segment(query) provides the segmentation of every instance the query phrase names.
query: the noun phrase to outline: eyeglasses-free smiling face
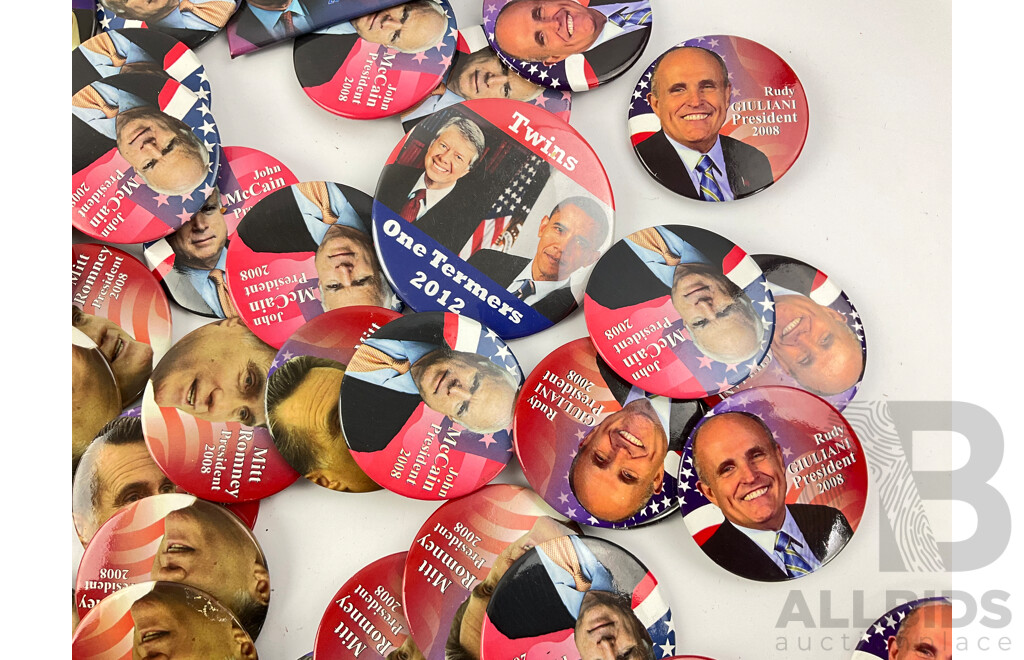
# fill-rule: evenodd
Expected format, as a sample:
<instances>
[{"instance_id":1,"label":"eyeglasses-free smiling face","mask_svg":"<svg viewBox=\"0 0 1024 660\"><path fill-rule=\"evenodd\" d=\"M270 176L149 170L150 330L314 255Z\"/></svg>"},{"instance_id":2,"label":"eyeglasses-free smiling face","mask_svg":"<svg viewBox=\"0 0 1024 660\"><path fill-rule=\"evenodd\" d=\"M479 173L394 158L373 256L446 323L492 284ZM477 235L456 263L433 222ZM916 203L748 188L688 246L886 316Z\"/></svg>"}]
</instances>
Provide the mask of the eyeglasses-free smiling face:
<instances>
[{"instance_id":1,"label":"eyeglasses-free smiling face","mask_svg":"<svg viewBox=\"0 0 1024 660\"><path fill-rule=\"evenodd\" d=\"M680 48L665 55L657 66L652 84L652 91L647 97L652 109L659 119L666 135L682 145L701 153L708 153L717 141L719 132L726 120L731 100L731 86L727 78L723 79L722 67L713 55L700 48Z\"/></svg>"},{"instance_id":2,"label":"eyeglasses-free smiling face","mask_svg":"<svg viewBox=\"0 0 1024 660\"><path fill-rule=\"evenodd\" d=\"M509 56L528 61L539 62L550 65L564 60L571 55L584 52L596 41L608 19L601 12L584 6L574 0L514 0L503 7L495 21L494 38L500 49Z\"/></svg>"}]
</instances>

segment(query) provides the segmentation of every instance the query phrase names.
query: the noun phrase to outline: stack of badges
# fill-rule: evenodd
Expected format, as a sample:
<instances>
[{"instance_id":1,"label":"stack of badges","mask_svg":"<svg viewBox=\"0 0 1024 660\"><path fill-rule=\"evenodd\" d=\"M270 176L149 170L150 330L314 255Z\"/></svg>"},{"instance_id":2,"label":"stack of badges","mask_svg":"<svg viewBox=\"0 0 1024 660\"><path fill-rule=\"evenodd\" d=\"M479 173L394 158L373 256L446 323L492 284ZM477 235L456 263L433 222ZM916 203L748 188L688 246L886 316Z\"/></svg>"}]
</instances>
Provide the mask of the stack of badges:
<instances>
[{"instance_id":1,"label":"stack of badges","mask_svg":"<svg viewBox=\"0 0 1024 660\"><path fill-rule=\"evenodd\" d=\"M105 598L83 618L74 633L72 641L72 656L81 660L126 660L151 657L240 658L254 660L258 658L255 645L238 619L229 609L204 592L175 582L144 582L125 587Z\"/></svg>"},{"instance_id":2,"label":"stack of badges","mask_svg":"<svg viewBox=\"0 0 1024 660\"><path fill-rule=\"evenodd\" d=\"M334 114L355 119L372 119L396 115L414 107L432 93L446 76L454 54L458 32L455 17L447 0L422 0L387 8L323 29L294 41L294 64L296 75L304 91L316 104Z\"/></svg>"},{"instance_id":3,"label":"stack of badges","mask_svg":"<svg viewBox=\"0 0 1024 660\"><path fill-rule=\"evenodd\" d=\"M126 28L147 28L165 33L193 48L205 43L225 26L238 7L240 0L150 0L146 2L128 2L124 0L99 0L97 11L100 27L105 31Z\"/></svg>"},{"instance_id":4,"label":"stack of badges","mask_svg":"<svg viewBox=\"0 0 1024 660\"><path fill-rule=\"evenodd\" d=\"M273 192L253 206L238 225L235 238L228 247L226 263L228 286L234 305L244 322L260 339L274 347L280 347L291 334L308 320L333 309L355 305L398 307L379 267L368 228L371 200L366 194L347 186L331 182L316 181L296 184Z\"/></svg>"},{"instance_id":5,"label":"stack of badges","mask_svg":"<svg viewBox=\"0 0 1024 660\"><path fill-rule=\"evenodd\" d=\"M257 202L272 192L297 183L297 179L286 166L270 155L248 147L224 147L221 151L221 166L216 185L201 209L177 230L165 238L145 245L144 256L146 262L174 300L187 310L203 316L221 318L238 315L227 287L226 265L228 244L240 221Z\"/></svg>"},{"instance_id":6,"label":"stack of badges","mask_svg":"<svg viewBox=\"0 0 1024 660\"><path fill-rule=\"evenodd\" d=\"M677 400L650 395L614 374L598 356L590 340L585 337L561 346L540 362L527 380L516 407L514 434L517 454L527 479L552 507L573 520L590 525L626 528L662 519L679 508L676 480L679 471L680 453L691 429L708 409L702 402Z\"/></svg>"},{"instance_id":7,"label":"stack of badges","mask_svg":"<svg viewBox=\"0 0 1024 660\"><path fill-rule=\"evenodd\" d=\"M416 535L405 562L403 599L408 613L409 627L417 645L427 660L443 660L449 657L481 657L480 645L484 615L495 588L510 566L531 548L548 540L577 533L579 528L549 508L535 492L518 486L501 484L486 486L473 494L445 503L426 520Z\"/></svg>"},{"instance_id":8,"label":"stack of badges","mask_svg":"<svg viewBox=\"0 0 1024 660\"><path fill-rule=\"evenodd\" d=\"M508 67L489 46L482 25L460 29L455 57L443 83L438 85L427 98L401 115L403 128L407 133L423 118L452 105L468 100L487 98L507 99L532 103L568 122L571 108L571 92L552 90L527 80Z\"/></svg>"},{"instance_id":9,"label":"stack of badges","mask_svg":"<svg viewBox=\"0 0 1024 660\"><path fill-rule=\"evenodd\" d=\"M788 387L770 386L743 391L719 403L693 431L684 451L679 480L691 494L680 507L688 530L710 559L732 573L751 580L778 581L802 577L827 564L845 547L860 523L866 504L868 471L862 447L852 428L835 408L812 394Z\"/></svg>"},{"instance_id":10,"label":"stack of badges","mask_svg":"<svg viewBox=\"0 0 1024 660\"><path fill-rule=\"evenodd\" d=\"M177 582L208 593L231 610L253 640L257 637L263 625L270 598L271 588L266 559L253 534L239 519L223 507L183 494L163 494L141 500L114 514L98 531L86 550L77 574L76 601L79 615L83 617L111 593L130 585L153 580Z\"/></svg>"},{"instance_id":11,"label":"stack of badges","mask_svg":"<svg viewBox=\"0 0 1024 660\"><path fill-rule=\"evenodd\" d=\"M741 199L768 187L789 170L803 148L808 128L808 108L802 85L790 67L774 52L755 42L738 37L716 35L687 40L660 56L640 78L630 100L628 126L630 138L641 164L656 181L681 196L704 201L725 201Z\"/></svg>"},{"instance_id":12,"label":"stack of badges","mask_svg":"<svg viewBox=\"0 0 1024 660\"><path fill-rule=\"evenodd\" d=\"M73 144L72 211L73 226L91 237L118 243L133 243L157 239L171 233L202 208L208 195L214 190L220 165L220 138L207 103L178 81L153 73L121 73L91 83L75 92L72 98Z\"/></svg>"},{"instance_id":13,"label":"stack of badges","mask_svg":"<svg viewBox=\"0 0 1024 660\"><path fill-rule=\"evenodd\" d=\"M507 64L527 80L554 89L570 89L574 91L585 91L616 78L639 59L650 37L653 15L650 0L591 0L585 4L571 0L545 0L529 3L512 0L484 0L484 28L492 47Z\"/></svg>"},{"instance_id":14,"label":"stack of badges","mask_svg":"<svg viewBox=\"0 0 1024 660\"><path fill-rule=\"evenodd\" d=\"M445 108L419 123L394 150L378 181L373 210L374 235L385 272L402 299L415 311L447 310L477 319L508 340L544 330L571 313L580 301L588 272L612 240L614 203L608 178L594 151L568 124L533 104L482 98Z\"/></svg>"},{"instance_id":15,"label":"stack of badges","mask_svg":"<svg viewBox=\"0 0 1024 660\"><path fill-rule=\"evenodd\" d=\"M342 382L340 400L342 431L352 456L365 473L384 488L415 499L449 499L475 491L493 479L511 459L513 406L523 379L517 360L496 333L471 319L453 314L433 312L404 316L388 323L359 345L348 364Z\"/></svg>"},{"instance_id":16,"label":"stack of badges","mask_svg":"<svg viewBox=\"0 0 1024 660\"><path fill-rule=\"evenodd\" d=\"M616 657L627 657L627 649L635 649L636 657L668 658L674 654L676 631L671 611L663 597L656 578L639 560L623 548L602 539L574 536L563 536L536 545L515 561L495 587L482 625L481 656L484 660L492 658L523 658L530 660L552 657L571 659L602 657L610 648Z\"/></svg>"},{"instance_id":17,"label":"stack of badges","mask_svg":"<svg viewBox=\"0 0 1024 660\"><path fill-rule=\"evenodd\" d=\"M267 386L267 423L279 452L295 470L318 485L335 491L365 492L381 488L353 460L341 430L339 397L343 376L360 342L387 323L400 317L399 313L377 307L357 306L326 312L300 327L281 347L271 368Z\"/></svg>"}]
</instances>

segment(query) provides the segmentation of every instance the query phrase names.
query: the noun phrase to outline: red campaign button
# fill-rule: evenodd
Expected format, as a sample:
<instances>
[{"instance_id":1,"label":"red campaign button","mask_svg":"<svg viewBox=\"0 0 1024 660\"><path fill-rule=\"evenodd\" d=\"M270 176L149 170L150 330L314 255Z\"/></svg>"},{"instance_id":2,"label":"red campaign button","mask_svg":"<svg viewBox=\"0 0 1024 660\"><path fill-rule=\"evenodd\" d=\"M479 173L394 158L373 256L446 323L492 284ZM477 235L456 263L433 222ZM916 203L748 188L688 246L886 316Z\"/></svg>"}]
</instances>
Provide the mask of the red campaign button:
<instances>
[{"instance_id":1,"label":"red campaign button","mask_svg":"<svg viewBox=\"0 0 1024 660\"><path fill-rule=\"evenodd\" d=\"M860 524L867 498L868 472L864 451L851 426L835 408L819 397L792 387L768 386L740 392L719 403L697 426L684 449L679 482L689 493L680 506L689 533L712 561L739 576L754 580L777 581L799 578L824 566L844 548ZM742 471L717 469L722 465L745 465ZM764 457L752 462L751 455Z\"/></svg>"},{"instance_id":2,"label":"red campaign button","mask_svg":"<svg viewBox=\"0 0 1024 660\"><path fill-rule=\"evenodd\" d=\"M423 118L459 102L483 98L501 98L531 103L550 112L566 122L570 119L572 92L549 89L531 82L520 76L503 62L490 46L484 33L483 26L460 28L455 56L444 83L438 85L427 98L417 105L402 113L403 130L408 132Z\"/></svg>"},{"instance_id":3,"label":"red campaign button","mask_svg":"<svg viewBox=\"0 0 1024 660\"><path fill-rule=\"evenodd\" d=\"M297 177L274 157L257 150L244 147L223 147L220 171L215 189L211 192L202 208L177 230L168 236L145 246L144 259L174 300L185 309L203 316L218 318L237 315L224 282L226 267L228 241L232 238L239 222L254 205L271 192L298 183Z\"/></svg>"},{"instance_id":4,"label":"red campaign button","mask_svg":"<svg viewBox=\"0 0 1024 660\"><path fill-rule=\"evenodd\" d=\"M559 347L541 361L527 379L516 405L514 433L516 452L527 480L555 510L578 522L601 527L626 528L660 520L678 508L677 480L681 450L693 426L708 409L702 402L677 400L651 395L621 379L598 357L589 338L582 338ZM619 478L623 472L635 477L628 481Z\"/></svg>"},{"instance_id":5,"label":"red campaign button","mask_svg":"<svg viewBox=\"0 0 1024 660\"><path fill-rule=\"evenodd\" d=\"M215 187L220 165L220 138L208 104L175 80L157 74L124 73L88 84L72 96L72 225L91 237L117 243L135 243L154 240L171 233L202 208ZM164 155L164 145L176 136L185 136L181 148Z\"/></svg>"},{"instance_id":6,"label":"red campaign button","mask_svg":"<svg viewBox=\"0 0 1024 660\"><path fill-rule=\"evenodd\" d=\"M676 634L671 611L663 597L656 578L635 556L611 542L593 537L568 536L548 540L533 547L516 560L494 588L483 624L480 657L484 660L503 658L520 658L527 660L561 657L571 660L600 657L607 647L637 647L639 657L666 658L674 653ZM608 619L620 621L619 625L608 628Z\"/></svg>"},{"instance_id":7,"label":"red campaign button","mask_svg":"<svg viewBox=\"0 0 1024 660\"><path fill-rule=\"evenodd\" d=\"M401 552L380 559L361 569L344 584L333 597L320 622L314 646L313 659L358 658L377 660L387 657L396 650L405 652L405 657L415 657L416 647L409 633L402 600L402 572L406 562L406 552Z\"/></svg>"},{"instance_id":8,"label":"red campaign button","mask_svg":"<svg viewBox=\"0 0 1024 660\"><path fill-rule=\"evenodd\" d=\"M339 395L345 370L360 343L385 324L401 316L398 312L377 307L357 306L329 311L311 320L301 327L284 343L271 366L267 389L267 405L268 425L275 443L285 460L308 479L331 490L347 492L367 492L381 488L354 462L342 433L339 414Z\"/></svg>"},{"instance_id":9,"label":"red campaign button","mask_svg":"<svg viewBox=\"0 0 1024 660\"><path fill-rule=\"evenodd\" d=\"M667 225L639 230L614 245L594 268L585 295L585 316L589 333L600 356L622 379L652 393L684 399L700 398L730 389L758 368L771 342L775 316L772 294L758 265L746 252L724 237L700 228L681 225Z\"/></svg>"},{"instance_id":10,"label":"red campaign button","mask_svg":"<svg viewBox=\"0 0 1024 660\"><path fill-rule=\"evenodd\" d=\"M77 574L75 600L79 616L84 617L97 604L109 595L127 586L152 580L178 582L207 592L238 615L244 613L246 632L255 640L263 624L270 598L270 581L263 552L250 530L224 507L183 494L162 494L140 500L115 513L99 530L86 548Z\"/></svg>"},{"instance_id":11,"label":"red campaign button","mask_svg":"<svg viewBox=\"0 0 1024 660\"><path fill-rule=\"evenodd\" d=\"M681 196L702 201L730 201L744 198L772 185L790 169L804 147L808 129L808 106L803 87L793 70L775 53L760 44L740 37L717 35L689 39L661 55L640 78L631 97L628 124L630 139L641 164L656 181ZM671 90L693 88L699 80L711 80L714 84L702 98L699 111L708 115L702 122L683 118L693 101L684 93Z\"/></svg>"},{"instance_id":12,"label":"red campaign button","mask_svg":"<svg viewBox=\"0 0 1024 660\"><path fill-rule=\"evenodd\" d=\"M77 660L130 660L147 656L166 647L166 638L194 640L199 657L210 658L241 657L256 657L256 650L252 640L230 610L203 591L174 582L143 582L120 589L101 601L83 618L74 632L72 642L72 656ZM165 633L154 636L142 634L154 631Z\"/></svg>"},{"instance_id":13,"label":"red campaign button","mask_svg":"<svg viewBox=\"0 0 1024 660\"><path fill-rule=\"evenodd\" d=\"M841 412L855 396L864 373L867 351L864 329L858 312L837 282L821 271L803 262L789 257L765 254L752 256L764 273L775 302L777 331L769 352L757 370L736 387L708 399L710 406L738 391L770 385L779 385L799 388L822 397Z\"/></svg>"},{"instance_id":14,"label":"red campaign button","mask_svg":"<svg viewBox=\"0 0 1024 660\"><path fill-rule=\"evenodd\" d=\"M299 477L278 452L266 427L265 394L267 374L276 355L275 349L261 341L236 317L201 326L178 341L157 365L143 396L142 416L144 432L151 454L163 471L183 490L209 500L230 503L260 499L282 490Z\"/></svg>"},{"instance_id":15,"label":"red campaign button","mask_svg":"<svg viewBox=\"0 0 1024 660\"><path fill-rule=\"evenodd\" d=\"M125 27L139 27L168 33L179 39L191 48L196 48L214 36L225 26L240 4L238 0L229 0L205 7L208 3L201 2L191 3L195 9L185 9L180 2L146 3L106 3L101 0L97 5L100 27L104 30L118 30Z\"/></svg>"},{"instance_id":16,"label":"red campaign button","mask_svg":"<svg viewBox=\"0 0 1024 660\"><path fill-rule=\"evenodd\" d=\"M466 651L471 657L479 657L480 623L493 589L508 569L529 547L558 536L578 533L578 526L551 510L535 492L518 486L499 484L486 486L473 494L447 502L437 509L420 528L408 553L404 573L404 602L407 606L409 625L412 635L427 660L444 660L449 635L473 641L474 647ZM469 609L469 614L456 619L457 611ZM460 621L458 631L453 630L456 620Z\"/></svg>"},{"instance_id":17,"label":"red campaign button","mask_svg":"<svg viewBox=\"0 0 1024 660\"><path fill-rule=\"evenodd\" d=\"M498 99L478 99L450 106L421 121L394 149L378 180L373 209L374 236L385 272L401 298L416 311L444 310L477 319L506 339L529 335L550 327L570 314L582 299L584 284L594 264L611 243L614 226L614 202L607 174L592 147L569 124L534 104Z\"/></svg>"},{"instance_id":18,"label":"red campaign button","mask_svg":"<svg viewBox=\"0 0 1024 660\"><path fill-rule=\"evenodd\" d=\"M484 29L491 45L509 66L530 81L558 90L586 91L611 80L625 72L642 54L650 37L654 14L649 0L587 0L581 3L551 0L530 4L507 0L483 0Z\"/></svg>"},{"instance_id":19,"label":"red campaign button","mask_svg":"<svg viewBox=\"0 0 1024 660\"><path fill-rule=\"evenodd\" d=\"M72 325L80 329L96 343L113 370L121 395L122 405L126 406L139 398L152 371L155 359L159 359L171 345L171 323L170 308L166 295L155 278L141 262L121 250L98 244L75 244L72 249L72 296L73 312Z\"/></svg>"},{"instance_id":20,"label":"red campaign button","mask_svg":"<svg viewBox=\"0 0 1024 660\"><path fill-rule=\"evenodd\" d=\"M471 319L448 313L431 312L396 318L361 343L347 366L342 382L340 406L343 434L353 457L365 473L385 488L414 499L451 499L477 490L496 476L512 458L511 428L514 401L523 380L517 360L497 334Z\"/></svg>"},{"instance_id":21,"label":"red campaign button","mask_svg":"<svg viewBox=\"0 0 1024 660\"><path fill-rule=\"evenodd\" d=\"M371 305L393 308L400 306L382 275L369 231L371 198L354 188L330 182L315 181L301 183L272 192L245 214L227 250L227 279L232 301L239 315L258 337L272 346L279 347L302 325L325 311L355 305Z\"/></svg>"},{"instance_id":22,"label":"red campaign button","mask_svg":"<svg viewBox=\"0 0 1024 660\"><path fill-rule=\"evenodd\" d=\"M322 108L340 116L356 119L372 119L396 115L418 104L442 83L452 62L458 33L455 16L447 0L433 0L426 3L407 3L384 9L320 30L295 40L293 59L296 76L307 95Z\"/></svg>"}]
</instances>

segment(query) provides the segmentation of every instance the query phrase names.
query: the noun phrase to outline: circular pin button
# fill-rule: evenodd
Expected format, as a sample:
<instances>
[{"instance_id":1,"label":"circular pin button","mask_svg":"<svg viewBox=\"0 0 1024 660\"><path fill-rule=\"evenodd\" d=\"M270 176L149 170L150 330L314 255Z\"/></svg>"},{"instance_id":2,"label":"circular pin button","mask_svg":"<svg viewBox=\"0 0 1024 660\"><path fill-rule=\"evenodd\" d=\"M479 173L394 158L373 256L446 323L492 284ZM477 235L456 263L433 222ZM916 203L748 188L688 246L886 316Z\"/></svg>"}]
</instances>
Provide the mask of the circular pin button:
<instances>
[{"instance_id":1,"label":"circular pin button","mask_svg":"<svg viewBox=\"0 0 1024 660\"><path fill-rule=\"evenodd\" d=\"M317 105L334 114L355 119L372 119L396 115L414 106L428 96L443 80L452 62L458 33L455 16L447 0L431 0L427 2L409 2L386 8L319 30L295 40L293 59L296 75L304 91Z\"/></svg>"},{"instance_id":2,"label":"circular pin button","mask_svg":"<svg viewBox=\"0 0 1024 660\"><path fill-rule=\"evenodd\" d=\"M257 659L255 646L239 621L229 609L201 590L173 582L143 582L120 589L101 601L83 618L73 634L72 651L73 658L85 660L129 660L163 652L172 657L185 655L208 658L225 657L241 657Z\"/></svg>"},{"instance_id":3,"label":"circular pin button","mask_svg":"<svg viewBox=\"0 0 1024 660\"><path fill-rule=\"evenodd\" d=\"M278 452L266 427L265 396L267 375L276 355L275 349L262 342L236 317L201 326L181 338L157 364L143 396L142 412L143 428L151 455L163 471L184 490L211 501L232 503L263 498L284 489L299 477Z\"/></svg>"},{"instance_id":4,"label":"circular pin button","mask_svg":"<svg viewBox=\"0 0 1024 660\"><path fill-rule=\"evenodd\" d=\"M767 385L780 385L799 388L820 396L840 411L852 400L863 377L867 352L864 331L859 314L838 283L823 272L803 262L788 257L764 254L752 256L764 273L774 298L776 317L776 331L767 358L751 376L731 390L722 393L709 402L713 407L719 398L724 398L734 392Z\"/></svg>"},{"instance_id":5,"label":"circular pin button","mask_svg":"<svg viewBox=\"0 0 1024 660\"><path fill-rule=\"evenodd\" d=\"M415 658L419 652L408 630L402 598L402 577L407 553L401 552L377 560L361 569L346 582L333 597L321 620L316 636L313 658L360 658L398 660L402 658Z\"/></svg>"},{"instance_id":6,"label":"circular pin button","mask_svg":"<svg viewBox=\"0 0 1024 660\"><path fill-rule=\"evenodd\" d=\"M238 0L198 0L186 3L182 0L161 0L157 2L138 3L116 2L112 0L98 0L97 11L100 28L105 31L131 27L147 28L165 33L194 48L206 42L225 26L238 7Z\"/></svg>"},{"instance_id":7,"label":"circular pin button","mask_svg":"<svg viewBox=\"0 0 1024 660\"><path fill-rule=\"evenodd\" d=\"M675 647L675 628L670 607L663 597L653 574L632 554L612 542L592 537L566 536L546 541L530 549L512 565L495 587L483 621L482 659L518 657L532 660L547 657L563 657L574 660L599 657L608 646L639 647L638 657L664 658L672 655ZM608 619L621 622L609 630Z\"/></svg>"},{"instance_id":8,"label":"circular pin button","mask_svg":"<svg viewBox=\"0 0 1024 660\"><path fill-rule=\"evenodd\" d=\"M340 410L343 434L353 457L363 471L384 488L415 499L449 499L475 491L495 477L512 458L512 409L523 378L514 355L496 333L471 319L448 313L431 312L406 316L393 320L360 344L348 365L341 386Z\"/></svg>"},{"instance_id":9,"label":"circular pin button","mask_svg":"<svg viewBox=\"0 0 1024 660\"><path fill-rule=\"evenodd\" d=\"M72 325L72 389L73 471L77 468L81 457L105 424L117 417L122 410L121 393L110 364L98 345L84 332Z\"/></svg>"},{"instance_id":10,"label":"circular pin button","mask_svg":"<svg viewBox=\"0 0 1024 660\"><path fill-rule=\"evenodd\" d=\"M369 231L371 198L357 189L331 182L316 181L296 184L273 192L259 202L243 217L227 250L227 281L234 306L244 321L261 340L279 348L301 325L326 311L354 305L400 307L381 272Z\"/></svg>"},{"instance_id":11,"label":"circular pin button","mask_svg":"<svg viewBox=\"0 0 1024 660\"><path fill-rule=\"evenodd\" d=\"M153 369L154 361L166 352L171 342L171 317L166 295L155 278L141 262L121 250L98 244L75 244L72 248L72 325L80 329L96 343L113 370L121 395L121 403L125 407L140 396Z\"/></svg>"},{"instance_id":12,"label":"circular pin button","mask_svg":"<svg viewBox=\"0 0 1024 660\"><path fill-rule=\"evenodd\" d=\"M705 229L681 225L668 225L641 229L615 244L595 267L586 289L585 314L588 331L600 356L629 383L656 394L691 400L724 391L743 381L760 364L770 344L775 317L772 294L758 265L747 253L727 239Z\"/></svg>"},{"instance_id":13,"label":"circular pin button","mask_svg":"<svg viewBox=\"0 0 1024 660\"><path fill-rule=\"evenodd\" d=\"M568 124L535 105L514 101L479 99L445 108L419 123L394 150L378 181L373 208L374 234L384 271L404 301L416 311L445 310L476 318L505 338L521 337L546 329L576 309L590 268L612 241L614 203L608 178L595 152Z\"/></svg>"},{"instance_id":14,"label":"circular pin button","mask_svg":"<svg viewBox=\"0 0 1024 660\"><path fill-rule=\"evenodd\" d=\"M356 306L326 312L303 325L282 345L271 367L267 388L267 416L269 430L280 453L292 467L314 483L332 490L347 492L367 492L381 488L354 462L342 433L339 415L339 397L343 375L360 342L387 323L399 317L399 313L378 307Z\"/></svg>"},{"instance_id":15,"label":"circular pin button","mask_svg":"<svg viewBox=\"0 0 1024 660\"><path fill-rule=\"evenodd\" d=\"M791 168L804 146L808 129L808 107L803 88L795 73L777 54L758 43L740 37L717 35L688 39L660 56L639 79L630 100L628 125L631 142L642 165L656 181L681 196L702 201L727 201L745 198L773 184ZM685 92L699 84L706 90L699 100Z\"/></svg>"},{"instance_id":16,"label":"circular pin button","mask_svg":"<svg viewBox=\"0 0 1024 660\"><path fill-rule=\"evenodd\" d=\"M439 84L422 102L401 114L403 130L408 132L423 118L459 102L483 98L496 98L527 102L543 108L565 121L569 122L571 106L571 92L549 89L531 82L520 76L503 62L489 45L482 25L460 29L454 59L443 84Z\"/></svg>"},{"instance_id":17,"label":"circular pin button","mask_svg":"<svg viewBox=\"0 0 1024 660\"><path fill-rule=\"evenodd\" d=\"M160 75L140 73L123 73L90 83L72 96L72 225L91 237L117 243L134 243L154 240L172 232L200 210L215 187L220 164L220 137L207 103L176 81ZM173 140L175 149L166 150Z\"/></svg>"},{"instance_id":18,"label":"circular pin button","mask_svg":"<svg viewBox=\"0 0 1024 660\"><path fill-rule=\"evenodd\" d=\"M224 147L221 151L221 165L215 189L210 193L201 209L171 235L145 246L144 255L146 262L175 301L187 310L207 317L224 318L228 315L237 316L227 288L226 272L227 246L240 221L255 204L268 194L299 182L289 169L272 156L248 147Z\"/></svg>"},{"instance_id":19,"label":"circular pin button","mask_svg":"<svg viewBox=\"0 0 1024 660\"><path fill-rule=\"evenodd\" d=\"M473 494L446 502L426 520L416 535L405 564L403 600L407 607L409 627L426 660L443 660L463 652L471 657L480 657L480 638L483 615L495 586L511 565L531 547L552 538L579 532L578 526L551 510L538 495L529 489L507 484L487 485ZM438 561L436 554L443 549L452 561Z\"/></svg>"},{"instance_id":20,"label":"circular pin button","mask_svg":"<svg viewBox=\"0 0 1024 660\"><path fill-rule=\"evenodd\" d=\"M90 39L94 34L96 27L96 4L95 0L71 0L72 12L72 49L77 48L82 43Z\"/></svg>"},{"instance_id":21,"label":"circular pin button","mask_svg":"<svg viewBox=\"0 0 1024 660\"><path fill-rule=\"evenodd\" d=\"M122 73L149 73L172 78L183 85L209 106L211 102L211 86L202 63L191 49L170 35L155 30L136 28L126 28L102 32L85 41L72 52L72 89L73 93L94 82Z\"/></svg>"},{"instance_id":22,"label":"circular pin button","mask_svg":"<svg viewBox=\"0 0 1024 660\"><path fill-rule=\"evenodd\" d=\"M677 400L651 395L619 378L597 355L589 338L581 338L559 347L541 361L527 379L516 406L514 433L516 453L527 479L548 504L572 520L595 526L627 528L661 519L678 508L677 480L681 450L693 427L708 410L702 402Z\"/></svg>"},{"instance_id":23,"label":"circular pin button","mask_svg":"<svg viewBox=\"0 0 1024 660\"><path fill-rule=\"evenodd\" d=\"M586 4L561 0L542 0L532 3L524 3L513 0L486 0L483 4L484 27L491 46L511 68L530 81L557 90L585 91L616 78L639 59L649 41L654 12L649 1L591 0Z\"/></svg>"},{"instance_id":24,"label":"circular pin button","mask_svg":"<svg viewBox=\"0 0 1024 660\"><path fill-rule=\"evenodd\" d=\"M855 660L869 660L873 658L884 659L909 657L919 649L936 658L951 658L953 650L953 605L947 598L933 597L914 600L891 609L866 629L857 645L853 656Z\"/></svg>"},{"instance_id":25,"label":"circular pin button","mask_svg":"<svg viewBox=\"0 0 1024 660\"><path fill-rule=\"evenodd\" d=\"M265 556L253 534L241 521L224 507L183 494L161 494L134 502L114 514L97 532L93 542L86 547L76 578L76 606L81 617L110 594L129 585L152 580L161 580L180 583L207 592L243 620L242 624L251 639L257 637L265 619L271 591Z\"/></svg>"},{"instance_id":26,"label":"circular pin button","mask_svg":"<svg viewBox=\"0 0 1024 660\"><path fill-rule=\"evenodd\" d=\"M751 580L776 581L799 578L824 566L844 548L860 523L866 503L868 472L863 450L851 426L835 408L818 397L798 389L770 385L741 392L719 403L696 427L684 450L679 479L680 489L685 483L687 496L681 499L681 511L688 530L710 559L732 573Z\"/></svg>"}]
</instances>

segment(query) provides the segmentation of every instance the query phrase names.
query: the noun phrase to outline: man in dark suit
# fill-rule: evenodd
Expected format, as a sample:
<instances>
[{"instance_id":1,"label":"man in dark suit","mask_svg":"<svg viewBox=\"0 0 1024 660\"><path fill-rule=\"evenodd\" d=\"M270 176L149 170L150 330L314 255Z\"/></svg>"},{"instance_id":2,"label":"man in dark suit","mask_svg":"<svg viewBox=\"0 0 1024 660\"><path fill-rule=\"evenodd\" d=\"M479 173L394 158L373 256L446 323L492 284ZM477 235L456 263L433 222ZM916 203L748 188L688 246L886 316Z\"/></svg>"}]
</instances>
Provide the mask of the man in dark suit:
<instances>
[{"instance_id":1,"label":"man in dark suit","mask_svg":"<svg viewBox=\"0 0 1024 660\"><path fill-rule=\"evenodd\" d=\"M726 519L701 548L720 566L733 573L753 580L778 581L798 577L817 569L841 550L852 535L852 529L842 512L829 506L785 503L787 483L782 453L771 432L760 418L746 412L726 412L712 417L699 427L693 440L692 449L699 490L722 511Z\"/></svg>"},{"instance_id":2,"label":"man in dark suit","mask_svg":"<svg viewBox=\"0 0 1024 660\"><path fill-rule=\"evenodd\" d=\"M573 197L560 202L540 223L537 249L533 260L489 249L478 250L467 261L542 315L554 322L561 320L575 309L577 301L570 287L570 277L578 270L592 265L600 256L600 248L608 234L607 217L599 205L585 197Z\"/></svg>"},{"instance_id":3,"label":"man in dark suit","mask_svg":"<svg viewBox=\"0 0 1024 660\"><path fill-rule=\"evenodd\" d=\"M494 38L500 49L507 55L518 59L551 65L582 53L598 75L616 70L628 59L628 54L641 50L649 37L651 13L649 0L591 0L582 2L575 0L511 0L500 11L495 20Z\"/></svg>"},{"instance_id":4,"label":"man in dark suit","mask_svg":"<svg viewBox=\"0 0 1024 660\"><path fill-rule=\"evenodd\" d=\"M484 134L477 124L465 117L453 116L440 127L425 152L422 168L402 165L395 163L385 167L379 180L377 201L424 232L450 251L457 254L470 238L481 221L485 218L491 202L477 190L470 190L470 185L458 186L459 182L471 172L486 148Z\"/></svg>"},{"instance_id":5,"label":"man in dark suit","mask_svg":"<svg viewBox=\"0 0 1024 660\"><path fill-rule=\"evenodd\" d=\"M726 120L732 92L728 71L723 59L711 50L695 47L683 47L668 52L656 63L647 100L660 121L662 129L636 146L637 153L659 182L680 195L705 201L723 201L743 198L772 184L774 180L768 158L756 148L719 133Z\"/></svg>"}]
</instances>

